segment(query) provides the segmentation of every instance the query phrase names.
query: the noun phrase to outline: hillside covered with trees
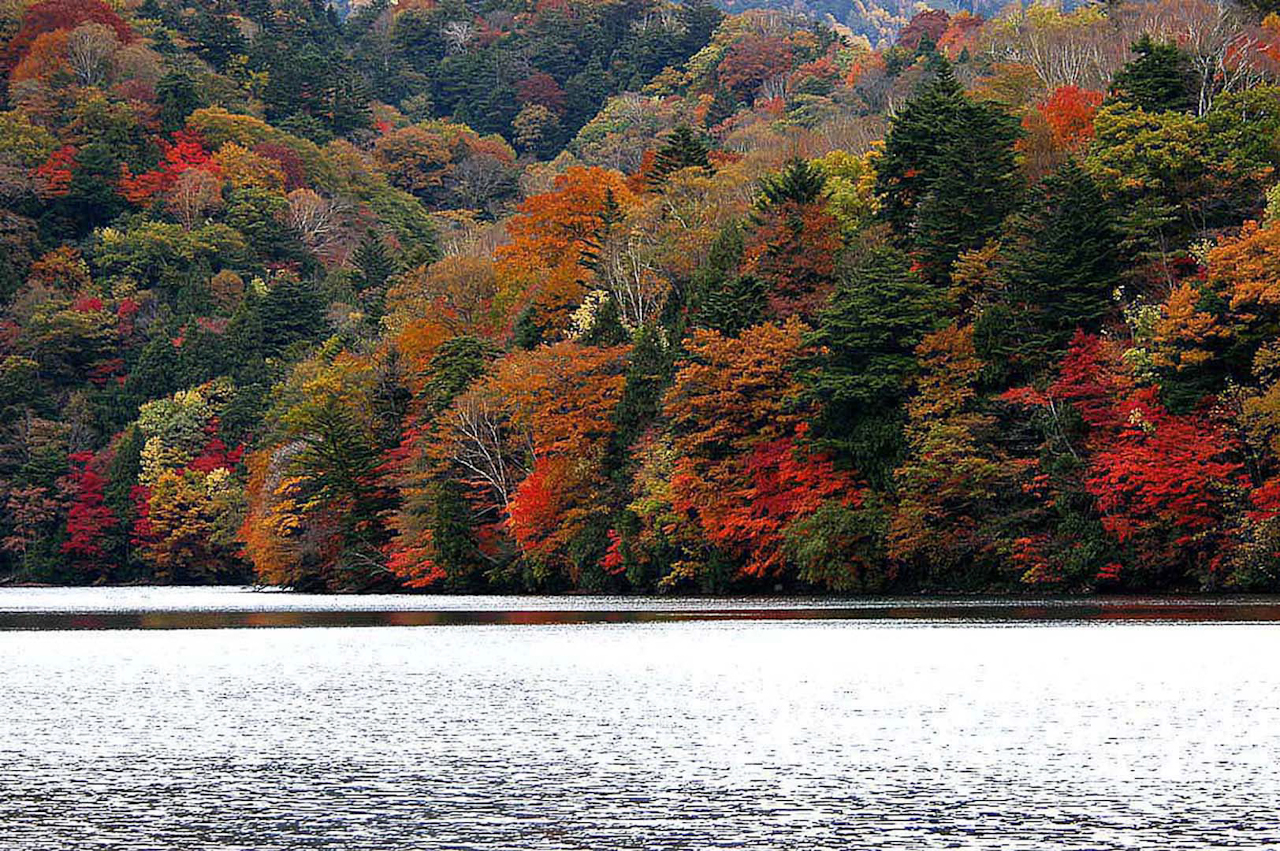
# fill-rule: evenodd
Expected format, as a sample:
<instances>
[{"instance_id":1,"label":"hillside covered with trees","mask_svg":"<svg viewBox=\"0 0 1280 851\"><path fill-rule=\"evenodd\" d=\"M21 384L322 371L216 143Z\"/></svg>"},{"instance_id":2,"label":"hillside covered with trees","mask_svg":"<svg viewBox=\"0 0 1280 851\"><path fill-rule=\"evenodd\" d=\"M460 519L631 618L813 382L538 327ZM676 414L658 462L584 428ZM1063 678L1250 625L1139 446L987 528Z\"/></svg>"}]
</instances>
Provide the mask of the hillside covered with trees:
<instances>
[{"instance_id":1,"label":"hillside covered with trees","mask_svg":"<svg viewBox=\"0 0 1280 851\"><path fill-rule=\"evenodd\" d=\"M1280 590L1280 33L1280 18L1261 10L1189 0L976 14L922 11L885 47L801 15L649 0L410 0L338 9L307 1L6 0L0 17L0 580L22 582L258 582L310 589L927 592L994 591Z\"/></svg>"}]
</instances>

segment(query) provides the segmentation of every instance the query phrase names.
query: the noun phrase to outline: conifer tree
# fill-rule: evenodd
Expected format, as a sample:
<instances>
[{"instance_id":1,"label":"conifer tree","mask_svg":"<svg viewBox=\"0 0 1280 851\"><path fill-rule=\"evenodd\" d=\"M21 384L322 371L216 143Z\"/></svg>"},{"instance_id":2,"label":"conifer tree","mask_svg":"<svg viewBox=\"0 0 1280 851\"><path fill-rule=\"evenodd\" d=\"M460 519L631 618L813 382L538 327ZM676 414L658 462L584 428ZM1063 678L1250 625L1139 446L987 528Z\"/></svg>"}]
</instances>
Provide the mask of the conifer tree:
<instances>
[{"instance_id":1,"label":"conifer tree","mask_svg":"<svg viewBox=\"0 0 1280 851\"><path fill-rule=\"evenodd\" d=\"M662 184L671 173L686 168L696 167L709 170L708 146L704 137L687 124L682 123L671 132L656 153L650 182L655 185Z\"/></svg>"},{"instance_id":2,"label":"conifer tree","mask_svg":"<svg viewBox=\"0 0 1280 851\"><path fill-rule=\"evenodd\" d=\"M1155 42L1149 34L1145 34L1130 47L1138 56L1116 73L1112 81L1112 95L1133 103L1148 112L1182 111L1194 108L1193 75L1188 56L1173 42Z\"/></svg>"},{"instance_id":3,"label":"conifer tree","mask_svg":"<svg viewBox=\"0 0 1280 851\"><path fill-rule=\"evenodd\" d=\"M922 82L902 111L894 120L876 164L875 192L880 200L880 217L899 235L907 234L914 218L916 205L935 175L934 167L938 150L955 118L965 105L964 92L945 59L931 58L929 65L930 76Z\"/></svg>"},{"instance_id":4,"label":"conifer tree","mask_svg":"<svg viewBox=\"0 0 1280 851\"><path fill-rule=\"evenodd\" d=\"M980 335L979 353L992 360L1009 364L1014 372L1037 369L1059 358L1077 329L1094 333L1111 308L1111 300L1119 272L1119 239L1112 211L1092 177L1071 159L1034 189L1032 199L1009 220L999 271L1006 288L1005 312L982 323L988 333Z\"/></svg>"},{"instance_id":5,"label":"conifer tree","mask_svg":"<svg viewBox=\"0 0 1280 851\"><path fill-rule=\"evenodd\" d=\"M397 271L396 266L381 237L374 229L370 228L364 234L352 257L352 264L360 275L358 281L360 290L380 289L384 287L388 279Z\"/></svg>"},{"instance_id":6,"label":"conifer tree","mask_svg":"<svg viewBox=\"0 0 1280 851\"><path fill-rule=\"evenodd\" d=\"M322 297L313 285L292 275L281 275L271 286L262 303L261 317L263 341L267 351L280 352L297 342L317 338L323 324L324 308Z\"/></svg>"},{"instance_id":7,"label":"conifer tree","mask_svg":"<svg viewBox=\"0 0 1280 851\"><path fill-rule=\"evenodd\" d=\"M853 260L839 283L808 342L820 353L808 378L809 394L823 406L818 436L851 459L856 469L876 486L886 485L904 447L902 428L906 418L902 411L909 380L916 368L915 346L938 325L942 304L937 292L914 271L904 253L891 247L878 247Z\"/></svg>"},{"instance_id":8,"label":"conifer tree","mask_svg":"<svg viewBox=\"0 0 1280 851\"><path fill-rule=\"evenodd\" d=\"M995 107L967 102L946 127L932 164L934 173L917 207L911 246L927 277L939 283L946 279L956 258L965 251L979 248L997 233L1004 218L1015 209L1021 187L1021 178L1016 165L1013 147L1019 132L1016 120Z\"/></svg>"},{"instance_id":9,"label":"conifer tree","mask_svg":"<svg viewBox=\"0 0 1280 851\"><path fill-rule=\"evenodd\" d=\"M953 75L950 64L940 56L931 57L932 78L924 83L892 126L877 164L876 192L880 199L880 217L889 224L902 245L913 248L929 279L943 283L955 258L962 252L982 246L1016 205L1020 182L1012 148L1020 132L1017 121L997 105L970 101Z\"/></svg>"},{"instance_id":10,"label":"conifer tree","mask_svg":"<svg viewBox=\"0 0 1280 851\"><path fill-rule=\"evenodd\" d=\"M779 175L775 177L766 177L762 182L758 206L765 208L779 206L786 203L809 204L819 201L823 196L826 180L825 175L820 167L809 164L806 160L797 157L789 160Z\"/></svg>"}]
</instances>

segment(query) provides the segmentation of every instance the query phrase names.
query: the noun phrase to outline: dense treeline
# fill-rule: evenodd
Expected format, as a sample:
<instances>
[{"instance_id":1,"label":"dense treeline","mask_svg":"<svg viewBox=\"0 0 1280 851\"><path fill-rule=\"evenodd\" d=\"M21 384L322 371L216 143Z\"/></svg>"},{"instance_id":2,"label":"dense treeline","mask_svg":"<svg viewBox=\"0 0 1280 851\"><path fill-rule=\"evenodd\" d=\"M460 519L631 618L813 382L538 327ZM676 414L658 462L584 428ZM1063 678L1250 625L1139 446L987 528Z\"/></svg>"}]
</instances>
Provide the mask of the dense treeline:
<instances>
[{"instance_id":1,"label":"dense treeline","mask_svg":"<svg viewBox=\"0 0 1280 851\"><path fill-rule=\"evenodd\" d=\"M0 16L6 89L0 117L0 421L1 575L20 582L258 581L302 588L493 590L1011 590L1275 589L1280 580L1280 209L1280 17L1193 0L976 15L922 12L880 51L847 32L786 14L654 2L376 3L350 11L276 0L205 6L46 0L8 4Z\"/></svg>"}]
</instances>

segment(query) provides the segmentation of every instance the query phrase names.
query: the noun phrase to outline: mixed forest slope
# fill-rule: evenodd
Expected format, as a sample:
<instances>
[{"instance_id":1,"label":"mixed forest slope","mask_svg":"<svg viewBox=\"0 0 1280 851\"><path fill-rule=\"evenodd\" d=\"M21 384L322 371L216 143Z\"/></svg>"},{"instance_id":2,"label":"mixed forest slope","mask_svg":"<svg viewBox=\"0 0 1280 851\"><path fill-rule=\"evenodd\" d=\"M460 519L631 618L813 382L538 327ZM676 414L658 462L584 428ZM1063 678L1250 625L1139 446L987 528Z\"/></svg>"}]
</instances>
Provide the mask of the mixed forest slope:
<instances>
[{"instance_id":1,"label":"mixed forest slope","mask_svg":"<svg viewBox=\"0 0 1280 851\"><path fill-rule=\"evenodd\" d=\"M1280 582L1280 87L1280 19L1263 10L1184 0L1090 7L916 13L889 44L801 14L643 0L369 4L342 10L307 2L11 1L0 7L0 501L0 578L44 582L246 582L335 589L755 591L1276 589Z\"/></svg>"}]
</instances>

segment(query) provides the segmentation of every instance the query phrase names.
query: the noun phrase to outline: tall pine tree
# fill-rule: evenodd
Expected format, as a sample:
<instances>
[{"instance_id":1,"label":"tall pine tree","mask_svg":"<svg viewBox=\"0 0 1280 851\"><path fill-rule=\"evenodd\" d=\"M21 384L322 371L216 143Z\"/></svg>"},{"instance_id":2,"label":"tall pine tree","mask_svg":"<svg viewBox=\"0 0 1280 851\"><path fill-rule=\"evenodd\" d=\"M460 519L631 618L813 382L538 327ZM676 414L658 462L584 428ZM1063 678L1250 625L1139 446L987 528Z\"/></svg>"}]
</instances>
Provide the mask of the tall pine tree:
<instances>
[{"instance_id":1,"label":"tall pine tree","mask_svg":"<svg viewBox=\"0 0 1280 851\"><path fill-rule=\"evenodd\" d=\"M942 305L936 290L921 279L900 249L876 247L850 262L808 342L821 354L814 359L816 368L807 377L809 391L824 410L817 429L819 438L849 458L861 474L879 488L887 485L904 449L902 403L916 365L915 348L923 337L937 326Z\"/></svg>"},{"instance_id":2,"label":"tall pine tree","mask_svg":"<svg viewBox=\"0 0 1280 851\"><path fill-rule=\"evenodd\" d=\"M661 147L657 150L649 180L652 185L662 184L671 173L682 169L695 167L709 170L708 146L704 137L687 124L679 124L668 136Z\"/></svg>"},{"instance_id":3,"label":"tall pine tree","mask_svg":"<svg viewBox=\"0 0 1280 851\"><path fill-rule=\"evenodd\" d=\"M1073 161L1068 161L1033 190L1033 195L1019 212L1010 218L998 271L1006 289L1003 304L979 321L977 338L981 355L1015 375L1025 376L1059 359L1075 330L1096 331L1112 307L1112 294L1119 278L1119 238L1111 209L1091 176Z\"/></svg>"},{"instance_id":4,"label":"tall pine tree","mask_svg":"<svg viewBox=\"0 0 1280 851\"><path fill-rule=\"evenodd\" d=\"M936 55L929 60L932 74L893 123L877 165L876 192L880 202L880 218L889 224L903 246L912 248L930 280L944 282L956 257L964 251L982 246L996 231L1004 217L1014 209L1021 185L1012 150L1020 131L1016 120L997 105L969 100L945 59Z\"/></svg>"}]
</instances>

